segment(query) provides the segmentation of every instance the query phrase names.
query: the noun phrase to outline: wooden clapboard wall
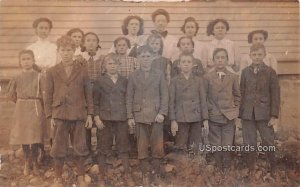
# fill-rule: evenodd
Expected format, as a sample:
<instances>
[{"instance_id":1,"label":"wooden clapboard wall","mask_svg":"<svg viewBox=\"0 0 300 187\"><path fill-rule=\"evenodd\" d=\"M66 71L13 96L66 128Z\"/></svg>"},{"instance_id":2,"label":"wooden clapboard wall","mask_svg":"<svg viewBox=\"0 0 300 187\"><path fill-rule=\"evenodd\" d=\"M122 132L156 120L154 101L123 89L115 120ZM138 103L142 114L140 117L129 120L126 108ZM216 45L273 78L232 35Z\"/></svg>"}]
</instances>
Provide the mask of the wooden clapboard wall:
<instances>
[{"instance_id":1,"label":"wooden clapboard wall","mask_svg":"<svg viewBox=\"0 0 300 187\"><path fill-rule=\"evenodd\" d=\"M224 18L228 20L231 26L227 37L237 42L241 49L242 53L248 53L249 49L249 45L247 42L247 35L251 30L258 29L264 29L269 31L269 38L266 44L267 50L275 56L279 61L279 73L284 74L300 74L300 50L299 43L300 39L299 30L299 7L298 3L292 2L279 3L269 2L233 2L229 1L170 3L141 3L119 2L79 1L47 1L1 0L0 3L0 79L14 76L19 71L17 58L18 51L24 48L35 41L34 32L32 25L33 20L39 17L47 17L53 20L54 27L51 33L50 39L54 42L58 37L67 32L70 28L77 27L82 28L85 32L89 31L96 32L100 37L102 49L107 51L116 37L122 34L120 28L122 21L127 15L132 14L140 15L145 21L145 33L148 34L153 27L151 19L151 13L158 8L164 8L170 13L171 19L169 26L169 32L174 35L178 36L182 35L180 28L185 18L191 16L196 18L200 26L198 37L201 40L209 42L210 38L206 36L206 27L209 21L216 18Z\"/></svg>"}]
</instances>

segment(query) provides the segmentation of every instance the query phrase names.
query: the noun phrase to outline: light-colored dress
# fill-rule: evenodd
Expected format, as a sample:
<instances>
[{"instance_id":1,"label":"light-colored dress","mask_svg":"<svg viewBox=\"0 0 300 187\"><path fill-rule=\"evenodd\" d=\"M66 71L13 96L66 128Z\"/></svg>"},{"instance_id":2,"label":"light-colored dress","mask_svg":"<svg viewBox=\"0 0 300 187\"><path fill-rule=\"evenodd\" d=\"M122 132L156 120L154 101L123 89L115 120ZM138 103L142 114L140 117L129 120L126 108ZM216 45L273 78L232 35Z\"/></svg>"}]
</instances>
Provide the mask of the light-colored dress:
<instances>
[{"instance_id":1,"label":"light-colored dress","mask_svg":"<svg viewBox=\"0 0 300 187\"><path fill-rule=\"evenodd\" d=\"M15 123L12 125L10 135L10 145L15 145L41 143L43 142L43 136L45 124L45 118L43 110L40 79L40 74L35 71L30 71L28 72L23 72L13 80L10 83L10 88L8 96L12 101L16 102L15 115Z\"/></svg>"}]
</instances>

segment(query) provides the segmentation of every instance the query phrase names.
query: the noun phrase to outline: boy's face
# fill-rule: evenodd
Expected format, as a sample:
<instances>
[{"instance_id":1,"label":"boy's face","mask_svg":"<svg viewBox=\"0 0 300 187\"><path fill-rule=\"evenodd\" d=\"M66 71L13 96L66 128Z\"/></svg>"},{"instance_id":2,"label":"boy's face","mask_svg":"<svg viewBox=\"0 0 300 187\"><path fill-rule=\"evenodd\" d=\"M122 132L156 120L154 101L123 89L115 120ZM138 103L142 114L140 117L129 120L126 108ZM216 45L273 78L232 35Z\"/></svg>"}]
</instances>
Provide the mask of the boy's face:
<instances>
[{"instance_id":1,"label":"boy's face","mask_svg":"<svg viewBox=\"0 0 300 187\"><path fill-rule=\"evenodd\" d=\"M265 51L262 49L257 49L259 50L251 51L250 53L250 57L252 61L254 64L258 64L262 63L265 56Z\"/></svg>"},{"instance_id":2,"label":"boy's face","mask_svg":"<svg viewBox=\"0 0 300 187\"><path fill-rule=\"evenodd\" d=\"M96 36L92 34L90 34L85 37L84 46L85 46L87 51L90 52L95 52L97 49L98 45L98 41Z\"/></svg>"},{"instance_id":3,"label":"boy's face","mask_svg":"<svg viewBox=\"0 0 300 187\"><path fill-rule=\"evenodd\" d=\"M140 24L139 20L135 19L131 19L128 24L127 28L128 32L129 35L133 35L136 36L139 31L140 25Z\"/></svg>"},{"instance_id":4,"label":"boy's face","mask_svg":"<svg viewBox=\"0 0 300 187\"><path fill-rule=\"evenodd\" d=\"M48 22L43 21L39 23L36 28L36 33L38 37L42 39L46 39L49 35L50 31L50 26Z\"/></svg>"},{"instance_id":5,"label":"boy's face","mask_svg":"<svg viewBox=\"0 0 300 187\"><path fill-rule=\"evenodd\" d=\"M105 69L106 69L108 74L114 75L117 74L118 70L119 64L112 59L110 58L108 59L107 59L105 63L106 63L105 65Z\"/></svg>"},{"instance_id":6,"label":"boy's face","mask_svg":"<svg viewBox=\"0 0 300 187\"><path fill-rule=\"evenodd\" d=\"M217 38L219 40L223 39L225 37L227 30L226 32L226 27L224 23L220 22L219 22L215 24L213 29L213 33L216 39Z\"/></svg>"},{"instance_id":7,"label":"boy's face","mask_svg":"<svg viewBox=\"0 0 300 187\"><path fill-rule=\"evenodd\" d=\"M188 21L185 25L185 29L184 27L185 33L186 35L190 37L194 37L196 33L196 23L191 21L189 23Z\"/></svg>"},{"instance_id":8,"label":"boy's face","mask_svg":"<svg viewBox=\"0 0 300 187\"><path fill-rule=\"evenodd\" d=\"M167 18L163 15L158 15L155 17L154 24L155 26L157 31L161 32L165 31L168 24Z\"/></svg>"},{"instance_id":9,"label":"boy's face","mask_svg":"<svg viewBox=\"0 0 300 187\"><path fill-rule=\"evenodd\" d=\"M226 64L227 66L227 60L228 62L227 56L225 51L219 51L219 52L215 54L214 59L213 58L216 67L217 69L221 69L225 68Z\"/></svg>"},{"instance_id":10,"label":"boy's face","mask_svg":"<svg viewBox=\"0 0 300 187\"><path fill-rule=\"evenodd\" d=\"M181 40L180 43L180 50L183 52L191 52L193 51L193 47L191 39L187 38L185 38Z\"/></svg>"},{"instance_id":11,"label":"boy's face","mask_svg":"<svg viewBox=\"0 0 300 187\"><path fill-rule=\"evenodd\" d=\"M34 61L32 56L30 54L26 53L25 53L21 55L20 58L20 63L22 68L26 70L29 70L33 68Z\"/></svg>"},{"instance_id":12,"label":"boy's face","mask_svg":"<svg viewBox=\"0 0 300 187\"><path fill-rule=\"evenodd\" d=\"M152 49L154 53L158 53L161 48L161 44L160 39L152 39L149 43L149 45Z\"/></svg>"},{"instance_id":13,"label":"boy's face","mask_svg":"<svg viewBox=\"0 0 300 187\"><path fill-rule=\"evenodd\" d=\"M142 52L139 56L138 54L138 59L141 64L141 70L145 71L147 72L151 70L151 66L153 58L153 54L151 54L151 53L147 51L148 52Z\"/></svg>"},{"instance_id":14,"label":"boy's face","mask_svg":"<svg viewBox=\"0 0 300 187\"><path fill-rule=\"evenodd\" d=\"M119 54L123 55L127 54L128 46L126 41L124 40L119 40L116 45L116 53Z\"/></svg>"},{"instance_id":15,"label":"boy's face","mask_svg":"<svg viewBox=\"0 0 300 187\"><path fill-rule=\"evenodd\" d=\"M192 69L194 65L193 62L193 58L190 56L182 56L180 59L180 65L179 63L180 68L183 73L188 73L192 72Z\"/></svg>"},{"instance_id":16,"label":"boy's face","mask_svg":"<svg viewBox=\"0 0 300 187\"><path fill-rule=\"evenodd\" d=\"M75 52L75 48L74 50L71 46L60 46L58 50L58 52L62 60L62 63L65 65L69 65L73 64L73 56Z\"/></svg>"},{"instance_id":17,"label":"boy's face","mask_svg":"<svg viewBox=\"0 0 300 187\"><path fill-rule=\"evenodd\" d=\"M253 35L252 38L252 44L264 44L265 41L264 36L262 33L257 33Z\"/></svg>"},{"instance_id":18,"label":"boy's face","mask_svg":"<svg viewBox=\"0 0 300 187\"><path fill-rule=\"evenodd\" d=\"M72 40L76 43L75 44L77 47L80 46L80 45L82 41L83 36L81 32L75 32L71 34L71 36Z\"/></svg>"}]
</instances>

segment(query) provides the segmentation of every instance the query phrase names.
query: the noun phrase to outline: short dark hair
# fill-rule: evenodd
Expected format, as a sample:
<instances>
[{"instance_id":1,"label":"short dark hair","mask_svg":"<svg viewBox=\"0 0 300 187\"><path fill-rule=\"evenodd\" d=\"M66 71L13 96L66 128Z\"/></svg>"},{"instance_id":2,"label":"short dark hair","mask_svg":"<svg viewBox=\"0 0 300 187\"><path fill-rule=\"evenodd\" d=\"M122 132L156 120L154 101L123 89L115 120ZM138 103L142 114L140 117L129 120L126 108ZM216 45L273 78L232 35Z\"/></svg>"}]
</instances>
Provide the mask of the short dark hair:
<instances>
[{"instance_id":1,"label":"short dark hair","mask_svg":"<svg viewBox=\"0 0 300 187\"><path fill-rule=\"evenodd\" d=\"M223 48L216 48L213 52L213 59L214 59L216 54L222 51L224 51L226 53L227 61L229 59L227 50Z\"/></svg>"},{"instance_id":2,"label":"short dark hair","mask_svg":"<svg viewBox=\"0 0 300 187\"><path fill-rule=\"evenodd\" d=\"M75 42L71 39L71 37L67 35L65 35L61 36L59 39L58 38L56 43L57 45L57 50L61 49L59 48L62 47L66 47L68 46L73 47L71 48L75 50L76 48Z\"/></svg>"},{"instance_id":3,"label":"short dark hair","mask_svg":"<svg viewBox=\"0 0 300 187\"><path fill-rule=\"evenodd\" d=\"M39 23L42 22L47 22L49 24L50 30L53 28L53 25L51 20L47 18L43 17L41 18L39 18L35 20L34 21L32 25L32 26L35 30L37 28Z\"/></svg>"},{"instance_id":4,"label":"short dark hair","mask_svg":"<svg viewBox=\"0 0 300 187\"><path fill-rule=\"evenodd\" d=\"M259 33L263 35L264 36L264 40L267 40L268 36L268 32L264 30L253 30L255 31L251 31L248 35L248 42L249 44L252 43L253 37L254 34L258 34Z\"/></svg>"},{"instance_id":5,"label":"short dark hair","mask_svg":"<svg viewBox=\"0 0 300 187\"><path fill-rule=\"evenodd\" d=\"M66 34L66 35L70 36L74 33L80 32L82 35L83 36L84 36L84 32L79 28L73 28L69 30Z\"/></svg>"},{"instance_id":6,"label":"short dark hair","mask_svg":"<svg viewBox=\"0 0 300 187\"><path fill-rule=\"evenodd\" d=\"M152 49L149 45L144 45L140 47L137 49L137 56L141 55L143 53L148 52L152 54L154 53Z\"/></svg>"},{"instance_id":7,"label":"short dark hair","mask_svg":"<svg viewBox=\"0 0 300 187\"><path fill-rule=\"evenodd\" d=\"M266 49L264 45L262 44L253 44L250 48L250 53L254 51L256 51L260 49L263 49L265 54L266 54Z\"/></svg>"},{"instance_id":8,"label":"short dark hair","mask_svg":"<svg viewBox=\"0 0 300 187\"><path fill-rule=\"evenodd\" d=\"M170 16L168 12L164 9L158 9L152 13L151 17L153 22L155 22L155 20L156 16L161 15L165 16L167 20L167 22L170 22Z\"/></svg>"},{"instance_id":9,"label":"short dark hair","mask_svg":"<svg viewBox=\"0 0 300 187\"><path fill-rule=\"evenodd\" d=\"M210 21L208 25L207 26L207 36L214 35L213 30L215 25L220 22L224 24L226 28L226 32L227 31L230 29L228 21L224 19L217 19Z\"/></svg>"},{"instance_id":10,"label":"short dark hair","mask_svg":"<svg viewBox=\"0 0 300 187\"><path fill-rule=\"evenodd\" d=\"M130 48L131 48L130 40L127 38L123 36L119 37L114 40L114 47L116 47L118 42L122 40L124 40L126 43L129 49Z\"/></svg>"},{"instance_id":11,"label":"short dark hair","mask_svg":"<svg viewBox=\"0 0 300 187\"><path fill-rule=\"evenodd\" d=\"M37 72L41 72L42 70L39 66L35 64L35 60L34 53L33 51L28 49L25 49L20 51L18 56L19 58L19 65L21 68L21 64L20 57L24 54L29 54L32 58L34 63L32 67L34 71L35 70Z\"/></svg>"},{"instance_id":12,"label":"short dark hair","mask_svg":"<svg viewBox=\"0 0 300 187\"><path fill-rule=\"evenodd\" d=\"M179 64L180 62L182 57L185 56L190 56L194 62L195 57L194 59L193 53L187 52L182 52L179 56L178 61L179 59Z\"/></svg>"},{"instance_id":13,"label":"short dark hair","mask_svg":"<svg viewBox=\"0 0 300 187\"><path fill-rule=\"evenodd\" d=\"M85 40L88 35L94 35L96 37L98 44L97 49L101 48L100 44L99 46L100 40L97 34L93 32L88 32L84 34L83 39L83 45L81 49L82 52L85 52L86 51L86 47L84 45Z\"/></svg>"},{"instance_id":14,"label":"short dark hair","mask_svg":"<svg viewBox=\"0 0 300 187\"><path fill-rule=\"evenodd\" d=\"M196 27L196 31L194 35L196 36L198 32L199 28L199 24L198 23L194 17L187 17L184 21L184 23L180 29L183 33L186 33L185 28L186 24L189 22L194 22Z\"/></svg>"},{"instance_id":15,"label":"short dark hair","mask_svg":"<svg viewBox=\"0 0 300 187\"><path fill-rule=\"evenodd\" d=\"M155 39L159 39L160 40L160 44L161 48L158 53L161 55L162 55L163 51L163 46L164 48L162 37L158 34L151 34L147 39L146 44L150 46L149 44L150 42L151 41Z\"/></svg>"},{"instance_id":16,"label":"short dark hair","mask_svg":"<svg viewBox=\"0 0 300 187\"><path fill-rule=\"evenodd\" d=\"M139 21L140 23L139 31L138 31L137 35L142 35L144 32L144 20L139 16L133 15L129 15L131 16L127 16L123 21L123 25L121 26L122 32L124 35L128 35L128 29L127 29L129 22L133 19L135 19Z\"/></svg>"},{"instance_id":17,"label":"short dark hair","mask_svg":"<svg viewBox=\"0 0 300 187\"><path fill-rule=\"evenodd\" d=\"M179 49L181 40L186 39L192 40L191 41L191 42L193 46L194 49L195 45L195 44L192 38L188 36L184 36L180 37L177 43L177 46Z\"/></svg>"}]
</instances>

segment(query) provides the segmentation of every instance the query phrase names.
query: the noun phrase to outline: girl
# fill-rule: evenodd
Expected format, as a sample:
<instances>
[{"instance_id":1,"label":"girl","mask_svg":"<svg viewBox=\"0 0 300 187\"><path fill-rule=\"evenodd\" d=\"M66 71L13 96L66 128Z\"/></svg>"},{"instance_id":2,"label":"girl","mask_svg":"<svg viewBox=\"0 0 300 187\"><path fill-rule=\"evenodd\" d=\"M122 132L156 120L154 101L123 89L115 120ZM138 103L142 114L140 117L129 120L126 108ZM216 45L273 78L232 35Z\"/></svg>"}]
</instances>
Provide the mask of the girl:
<instances>
[{"instance_id":1,"label":"girl","mask_svg":"<svg viewBox=\"0 0 300 187\"><path fill-rule=\"evenodd\" d=\"M15 78L10 84L10 90L8 96L12 101L16 103L15 115L16 123L11 127L10 142L11 145L21 145L25 156L24 175L28 175L30 170L32 164L34 174L38 175L39 171L37 162L38 150L38 144L43 142L43 130L42 126L45 119L42 104L42 100L40 74L36 69L34 65L35 61L33 51L29 50L24 50L19 53L19 62L22 69L22 73Z\"/></svg>"},{"instance_id":2,"label":"girl","mask_svg":"<svg viewBox=\"0 0 300 187\"><path fill-rule=\"evenodd\" d=\"M264 44L268 37L268 32L264 30L254 30L248 34L248 43L251 44L260 44L264 45ZM274 69L277 74L277 61L275 57L269 53L267 52L265 57L263 60L264 63ZM251 65L252 61L249 54L248 54L244 56L241 61L241 70L250 65Z\"/></svg>"},{"instance_id":3,"label":"girl","mask_svg":"<svg viewBox=\"0 0 300 187\"><path fill-rule=\"evenodd\" d=\"M130 46L131 46L127 51L127 55L131 57L136 57L136 52L137 48L145 44L146 40L146 37L143 35L144 31L144 21L141 17L134 15L130 15L132 16L128 16L123 20L122 31L123 35L130 41ZM112 47L109 52L109 53L116 52L115 50L115 46L112 46Z\"/></svg>"},{"instance_id":4,"label":"girl","mask_svg":"<svg viewBox=\"0 0 300 187\"><path fill-rule=\"evenodd\" d=\"M194 43L191 37L184 36L180 38L177 44L178 49L180 50L180 54L193 54L194 50ZM200 76L204 74L204 70L201 61L198 59L194 58L193 61L194 66L192 71L194 75L196 75ZM172 67L171 76L173 77L179 74L180 74L179 61L178 59L174 61Z\"/></svg>"},{"instance_id":5,"label":"girl","mask_svg":"<svg viewBox=\"0 0 300 187\"><path fill-rule=\"evenodd\" d=\"M149 36L146 43L150 46L153 51L153 59L152 68L157 69L163 72L165 75L167 82L170 83L171 67L171 61L168 59L162 56L163 50L163 41L160 35L156 34L153 34Z\"/></svg>"},{"instance_id":6,"label":"girl","mask_svg":"<svg viewBox=\"0 0 300 187\"><path fill-rule=\"evenodd\" d=\"M92 32L89 32L84 35L83 40L82 56L87 62L87 67L89 78L93 81L94 81L98 78L97 77L101 76L102 70L102 69L101 65L104 57L104 55L99 44L100 41L98 35Z\"/></svg>"},{"instance_id":7,"label":"girl","mask_svg":"<svg viewBox=\"0 0 300 187\"><path fill-rule=\"evenodd\" d=\"M182 25L181 30L184 34L186 36L191 37L194 43L194 54L193 52L194 57L200 60L203 64L204 68L206 68L207 64L204 64L204 62L207 62L207 52L205 51L205 47L204 43L200 42L196 37L197 34L199 29L199 26L194 17L189 17L184 20L184 24ZM178 57L179 54L177 53L177 58L174 59L178 59L179 55ZM176 57L176 54L174 54L175 55Z\"/></svg>"},{"instance_id":8,"label":"girl","mask_svg":"<svg viewBox=\"0 0 300 187\"><path fill-rule=\"evenodd\" d=\"M69 30L66 35L70 36L73 40L75 42L76 46L75 55L74 53L75 58L79 55L81 55L83 40L84 32L79 28L74 28L70 30Z\"/></svg>"},{"instance_id":9,"label":"girl","mask_svg":"<svg viewBox=\"0 0 300 187\"><path fill-rule=\"evenodd\" d=\"M35 30L36 35L38 39L36 42L27 47L27 49L32 50L36 59L36 60L35 64L40 67L40 68L45 69L49 68L55 65L57 61L57 57L56 53L57 53L55 44L49 41L48 37L50 33L53 26L51 20L47 18L37 18L33 23L33 27Z\"/></svg>"},{"instance_id":10,"label":"girl","mask_svg":"<svg viewBox=\"0 0 300 187\"><path fill-rule=\"evenodd\" d=\"M208 24L207 29L207 34L208 36L213 35L213 37L212 41L207 44L207 51L208 61L207 63L208 67L212 67L214 65L213 60L213 53L216 48L225 48L228 53L228 63L229 69L234 70L234 72L238 72L239 70L239 61L240 56L238 48L234 42L226 38L226 34L229 29L229 23L224 19L215 19Z\"/></svg>"}]
</instances>

